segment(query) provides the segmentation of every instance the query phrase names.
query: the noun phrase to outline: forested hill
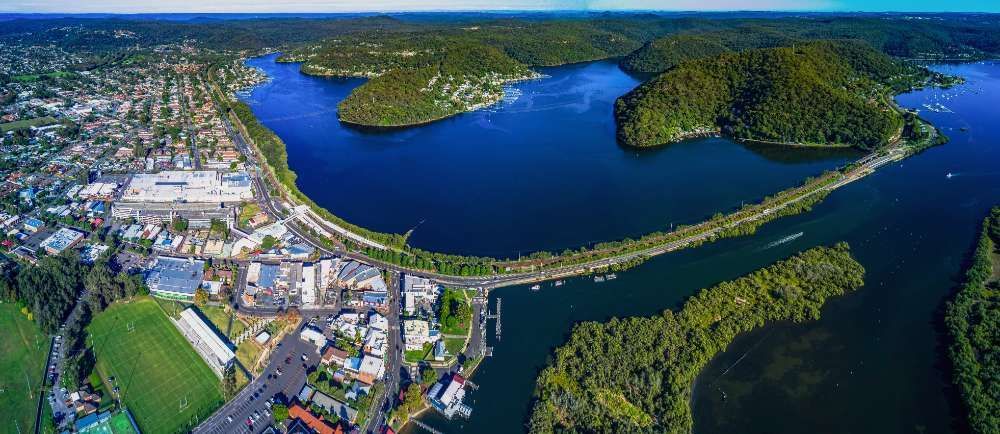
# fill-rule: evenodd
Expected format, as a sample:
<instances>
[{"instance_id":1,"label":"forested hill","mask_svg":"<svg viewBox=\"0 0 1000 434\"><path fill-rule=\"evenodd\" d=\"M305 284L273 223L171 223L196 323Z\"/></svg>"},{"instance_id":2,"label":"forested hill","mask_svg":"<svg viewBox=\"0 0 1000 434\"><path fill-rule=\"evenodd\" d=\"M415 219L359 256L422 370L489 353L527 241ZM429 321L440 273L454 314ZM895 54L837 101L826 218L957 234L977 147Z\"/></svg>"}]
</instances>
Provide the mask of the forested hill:
<instances>
[{"instance_id":1,"label":"forested hill","mask_svg":"<svg viewBox=\"0 0 1000 434\"><path fill-rule=\"evenodd\" d=\"M529 427L532 434L563 432L582 433L691 433L692 419L689 403L693 381L706 364L718 353L724 351L736 336L775 321L803 321L817 319L826 299L858 289L863 284L864 268L851 257L847 244L842 243L832 248L817 247L743 277L701 291L689 299L678 312L666 311L655 317L615 319L605 323L587 322L576 325L566 344L556 349L549 365L538 376Z\"/></svg>"},{"instance_id":2,"label":"forested hill","mask_svg":"<svg viewBox=\"0 0 1000 434\"><path fill-rule=\"evenodd\" d=\"M725 21L714 26L700 25L654 39L622 60L621 65L626 70L634 72L657 73L665 71L685 60L691 60L731 51L784 46L818 40L839 39L853 39L863 41L874 48L894 57L913 59L947 59L966 60L994 56L1000 51L1000 37L994 29L997 25L989 15L979 16L963 16L959 19L951 20L938 17L916 20L862 17L838 17L806 19L762 19Z\"/></svg>"},{"instance_id":3,"label":"forested hill","mask_svg":"<svg viewBox=\"0 0 1000 434\"><path fill-rule=\"evenodd\" d=\"M371 126L397 126L423 123L487 105L501 99L503 95L502 85L509 81L533 77L533 73L528 67L512 59L493 47L467 44L448 46L426 66L412 69L395 69L358 87L338 107L339 118L343 121L355 124Z\"/></svg>"},{"instance_id":4,"label":"forested hill","mask_svg":"<svg viewBox=\"0 0 1000 434\"><path fill-rule=\"evenodd\" d=\"M953 371L953 382L958 388L967 411L967 421L971 432L977 434L992 434L1000 432L1000 344L1000 268L1000 220L1000 206L993 208L983 223L976 248L965 276L965 281L946 308L945 323L951 338L949 350Z\"/></svg>"},{"instance_id":5,"label":"forested hill","mask_svg":"<svg viewBox=\"0 0 1000 434\"><path fill-rule=\"evenodd\" d=\"M751 50L685 62L636 88L617 100L615 112L619 139L625 144L639 147L656 146L703 134L720 132L736 138L783 143L826 145L849 145L873 149L897 138L903 124L902 116L890 106L891 95L927 81L933 75L926 69L892 59L861 42L845 41L818 41L790 47Z\"/></svg>"},{"instance_id":6,"label":"forested hill","mask_svg":"<svg viewBox=\"0 0 1000 434\"><path fill-rule=\"evenodd\" d=\"M403 126L423 123L491 104L502 98L502 85L510 81L534 77L530 66L556 65L622 56L640 47L643 40L677 28L695 26L695 22L633 18L628 20L587 20L534 22L507 20L461 25L445 25L414 31L362 33L329 40L320 45L303 47L283 55L281 61L301 61L303 73L318 75L371 77L370 81L357 89L339 105L339 118L346 122L370 126Z\"/></svg>"},{"instance_id":7,"label":"forested hill","mask_svg":"<svg viewBox=\"0 0 1000 434\"><path fill-rule=\"evenodd\" d=\"M758 48L766 48L790 45L799 40L778 30L756 26L746 28L730 29L711 32L685 33L663 37L644 44L643 47L622 59L621 65L626 71L646 73L659 73L667 70L686 60L713 57L726 52Z\"/></svg>"}]
</instances>

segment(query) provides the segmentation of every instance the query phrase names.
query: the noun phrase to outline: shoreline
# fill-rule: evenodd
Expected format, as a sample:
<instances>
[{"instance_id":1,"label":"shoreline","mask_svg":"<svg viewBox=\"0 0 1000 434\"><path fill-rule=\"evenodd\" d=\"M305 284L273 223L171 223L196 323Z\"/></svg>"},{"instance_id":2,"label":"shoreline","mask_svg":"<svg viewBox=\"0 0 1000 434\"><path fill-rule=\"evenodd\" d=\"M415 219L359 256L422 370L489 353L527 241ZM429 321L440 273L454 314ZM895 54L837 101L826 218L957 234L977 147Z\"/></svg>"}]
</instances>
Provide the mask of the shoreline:
<instances>
[{"instance_id":1,"label":"shoreline","mask_svg":"<svg viewBox=\"0 0 1000 434\"><path fill-rule=\"evenodd\" d=\"M582 266L607 266L629 260L637 255L653 256L691 244L714 240L722 230L732 231L738 226L761 219L765 222L773 219L768 213L792 204L820 190L832 189L866 175L857 173L857 166L863 166L886 155L887 151L900 149L891 145L885 149L867 153L865 157L848 164L850 176L843 174L841 179L829 185L817 186L817 179L809 180L804 184L782 190L773 194L776 198L814 188L804 197L794 197L761 215L736 218L745 213L752 213L767 202L749 204L745 208L722 215L721 220L709 219L668 232L653 232L640 237L620 239L579 247L567 255L551 254L524 260L458 255L428 251L402 244L387 243L388 247L376 250L357 249L353 252L381 266L388 266L446 281L455 282L461 281L468 285L496 287L550 280L579 274ZM331 224L326 215L333 215L299 191L298 195L282 182L278 182L282 198L295 197L295 202L303 202L320 210L313 210L317 217L323 217L319 223L328 228ZM384 257L377 252L397 252L416 258L433 258L435 265L428 269L408 267ZM485 274L466 276L441 271L436 265L451 265L482 264L494 271ZM353 228L384 237L401 236L371 231L345 221L353 235L367 240L371 239L356 232ZM270 162L261 159L272 178L276 173ZM282 147L285 143L271 131L264 127ZM760 224L750 225L749 234ZM915 152L904 152L902 158ZM285 171L294 173L286 166ZM251 138L248 143L256 144Z\"/></svg>"},{"instance_id":2,"label":"shoreline","mask_svg":"<svg viewBox=\"0 0 1000 434\"><path fill-rule=\"evenodd\" d=\"M503 80L499 84L502 90L497 98L492 98L490 101L478 104L470 108L424 120L412 122L383 125L378 125L362 123L344 119L340 116L340 112L338 107L337 116L338 121L345 125L361 130L378 131L392 131L401 130L412 127L425 126L436 122L467 113L471 113L491 107L501 102L508 93L503 87L513 84L535 80L542 79L547 77L533 70L529 70L532 74L528 76Z\"/></svg>"}]
</instances>

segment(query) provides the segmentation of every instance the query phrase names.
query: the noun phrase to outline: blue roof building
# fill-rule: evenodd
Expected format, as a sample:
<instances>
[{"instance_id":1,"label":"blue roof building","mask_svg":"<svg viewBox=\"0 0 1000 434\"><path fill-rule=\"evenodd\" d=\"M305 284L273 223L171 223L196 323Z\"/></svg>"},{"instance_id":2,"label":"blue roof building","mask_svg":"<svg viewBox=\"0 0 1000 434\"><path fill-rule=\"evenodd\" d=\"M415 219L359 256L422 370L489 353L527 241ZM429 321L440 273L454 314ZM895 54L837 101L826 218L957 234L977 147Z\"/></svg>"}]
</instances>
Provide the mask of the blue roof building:
<instances>
[{"instance_id":1,"label":"blue roof building","mask_svg":"<svg viewBox=\"0 0 1000 434\"><path fill-rule=\"evenodd\" d=\"M153 266L146 272L146 283L153 295L163 298L180 299L192 299L196 290L200 287L203 279L205 261L199 260L161 256L155 260Z\"/></svg>"}]
</instances>

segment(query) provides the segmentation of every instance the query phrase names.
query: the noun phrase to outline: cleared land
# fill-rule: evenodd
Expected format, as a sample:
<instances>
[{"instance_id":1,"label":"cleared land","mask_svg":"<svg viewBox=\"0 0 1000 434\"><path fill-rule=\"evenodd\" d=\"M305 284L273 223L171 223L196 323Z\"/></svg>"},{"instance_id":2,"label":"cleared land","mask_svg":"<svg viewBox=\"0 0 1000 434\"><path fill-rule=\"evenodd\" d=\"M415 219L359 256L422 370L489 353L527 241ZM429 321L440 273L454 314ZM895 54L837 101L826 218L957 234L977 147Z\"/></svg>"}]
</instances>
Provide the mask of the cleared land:
<instances>
[{"instance_id":1,"label":"cleared land","mask_svg":"<svg viewBox=\"0 0 1000 434\"><path fill-rule=\"evenodd\" d=\"M3 302L0 306L0 380L0 432L32 432L36 407L40 391L42 371L46 361L49 339L42 334L38 327L19 311L16 305Z\"/></svg>"},{"instance_id":2,"label":"cleared land","mask_svg":"<svg viewBox=\"0 0 1000 434\"><path fill-rule=\"evenodd\" d=\"M104 378L115 377L125 403L132 413L142 432L151 434L187 431L223 403L223 399L220 381L170 321L161 308L151 298L142 298L132 302L116 304L94 318L88 329L90 342L95 351L98 369Z\"/></svg>"}]
</instances>

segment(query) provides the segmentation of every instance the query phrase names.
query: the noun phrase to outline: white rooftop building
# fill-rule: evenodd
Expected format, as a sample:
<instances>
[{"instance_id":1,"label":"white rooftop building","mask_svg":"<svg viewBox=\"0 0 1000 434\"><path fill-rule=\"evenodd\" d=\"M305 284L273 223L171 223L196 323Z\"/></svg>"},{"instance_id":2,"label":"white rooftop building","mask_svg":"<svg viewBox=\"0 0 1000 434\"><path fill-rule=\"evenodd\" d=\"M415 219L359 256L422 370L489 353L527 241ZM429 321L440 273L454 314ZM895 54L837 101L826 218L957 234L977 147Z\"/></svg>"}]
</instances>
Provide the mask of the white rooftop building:
<instances>
[{"instance_id":1,"label":"white rooftop building","mask_svg":"<svg viewBox=\"0 0 1000 434\"><path fill-rule=\"evenodd\" d=\"M432 343L437 340L438 336L436 333L432 335L428 321L420 320L403 320L403 331L405 346L405 350L421 350L426 343Z\"/></svg>"},{"instance_id":2,"label":"white rooftop building","mask_svg":"<svg viewBox=\"0 0 1000 434\"><path fill-rule=\"evenodd\" d=\"M359 379L367 383L372 384L373 382L381 379L384 373L384 362L382 358L367 354L362 358L359 370ZM371 381L367 381L369 378L364 377L369 376Z\"/></svg>"},{"instance_id":3,"label":"white rooftop building","mask_svg":"<svg viewBox=\"0 0 1000 434\"><path fill-rule=\"evenodd\" d=\"M318 348L316 350L318 354L327 344L327 339L320 330L310 326L306 326L300 333L300 338L305 341L312 343Z\"/></svg>"},{"instance_id":4,"label":"white rooftop building","mask_svg":"<svg viewBox=\"0 0 1000 434\"><path fill-rule=\"evenodd\" d=\"M301 285L301 301L303 305L314 305L316 302L316 269L317 267L311 264L307 264L302 266Z\"/></svg>"},{"instance_id":5,"label":"white rooftop building","mask_svg":"<svg viewBox=\"0 0 1000 434\"><path fill-rule=\"evenodd\" d=\"M173 320L176 326L215 373L221 378L224 374L233 364L236 355L229 347L192 309L188 308L182 311L179 319Z\"/></svg>"},{"instance_id":6,"label":"white rooftop building","mask_svg":"<svg viewBox=\"0 0 1000 434\"><path fill-rule=\"evenodd\" d=\"M249 176L245 173L241 172L229 174L213 171L166 171L153 174L137 174L132 176L122 195L122 202L193 202L197 203L226 202L237 202L252 199L253 195Z\"/></svg>"}]
</instances>

